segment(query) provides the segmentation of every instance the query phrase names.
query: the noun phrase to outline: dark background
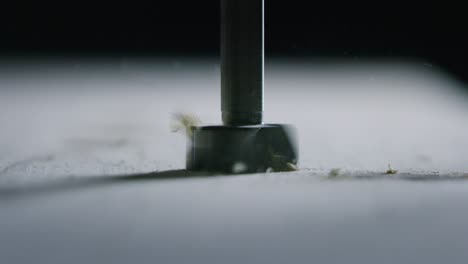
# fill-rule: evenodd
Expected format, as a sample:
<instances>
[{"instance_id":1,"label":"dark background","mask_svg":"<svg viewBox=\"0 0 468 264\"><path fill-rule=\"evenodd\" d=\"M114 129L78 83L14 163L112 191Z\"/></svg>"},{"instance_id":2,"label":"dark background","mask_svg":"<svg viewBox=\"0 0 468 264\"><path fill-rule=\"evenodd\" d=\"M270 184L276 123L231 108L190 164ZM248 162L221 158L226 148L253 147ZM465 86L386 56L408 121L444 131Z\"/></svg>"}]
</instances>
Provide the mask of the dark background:
<instances>
[{"instance_id":1,"label":"dark background","mask_svg":"<svg viewBox=\"0 0 468 264\"><path fill-rule=\"evenodd\" d=\"M1 7L0 55L26 55L43 54L54 55L67 54L101 56L127 54L133 55L180 56L219 55L219 0L198 1L169 1L105 3L74 1L64 1L60 2L36 1L32 3L15 2ZM463 79L468 80L467 48L468 17L461 1L457 4L447 2L437 5L391 1L380 1L356 3L324 2L292 0L286 1L266 1L266 51L268 56L290 56L294 57L315 56L328 56L350 58L384 57L421 59L441 66Z\"/></svg>"}]
</instances>

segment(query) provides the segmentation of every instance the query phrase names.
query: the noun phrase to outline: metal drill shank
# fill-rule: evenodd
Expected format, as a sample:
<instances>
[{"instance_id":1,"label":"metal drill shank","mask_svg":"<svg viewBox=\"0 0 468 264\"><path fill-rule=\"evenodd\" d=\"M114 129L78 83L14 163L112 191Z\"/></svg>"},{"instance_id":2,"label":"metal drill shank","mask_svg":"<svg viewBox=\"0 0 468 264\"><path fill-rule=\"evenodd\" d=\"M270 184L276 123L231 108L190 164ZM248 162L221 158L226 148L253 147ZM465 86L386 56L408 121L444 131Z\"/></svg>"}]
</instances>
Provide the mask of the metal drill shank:
<instances>
[{"instance_id":1,"label":"metal drill shank","mask_svg":"<svg viewBox=\"0 0 468 264\"><path fill-rule=\"evenodd\" d=\"M221 75L222 117L224 125L232 126L253 125L262 124L263 104L264 60L264 0L221 0Z\"/></svg>"}]
</instances>

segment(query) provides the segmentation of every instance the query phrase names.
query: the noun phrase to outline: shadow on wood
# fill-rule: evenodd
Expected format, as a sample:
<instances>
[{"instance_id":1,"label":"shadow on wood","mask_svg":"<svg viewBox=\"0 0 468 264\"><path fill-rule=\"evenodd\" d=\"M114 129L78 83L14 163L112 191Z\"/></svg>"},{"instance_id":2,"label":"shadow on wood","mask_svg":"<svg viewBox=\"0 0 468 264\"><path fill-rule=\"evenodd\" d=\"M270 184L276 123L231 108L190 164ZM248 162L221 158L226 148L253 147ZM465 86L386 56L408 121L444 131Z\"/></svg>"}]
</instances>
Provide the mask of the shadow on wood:
<instances>
[{"instance_id":1,"label":"shadow on wood","mask_svg":"<svg viewBox=\"0 0 468 264\"><path fill-rule=\"evenodd\" d=\"M77 177L70 179L66 179L49 182L34 184L27 184L11 187L0 188L0 199L3 200L35 196L84 188L89 188L107 185L138 181L175 180L212 177L217 176L223 176L218 174L212 174L204 172L195 172L184 170L171 170L169 171L153 172L149 173L108 176L97 176Z\"/></svg>"}]
</instances>

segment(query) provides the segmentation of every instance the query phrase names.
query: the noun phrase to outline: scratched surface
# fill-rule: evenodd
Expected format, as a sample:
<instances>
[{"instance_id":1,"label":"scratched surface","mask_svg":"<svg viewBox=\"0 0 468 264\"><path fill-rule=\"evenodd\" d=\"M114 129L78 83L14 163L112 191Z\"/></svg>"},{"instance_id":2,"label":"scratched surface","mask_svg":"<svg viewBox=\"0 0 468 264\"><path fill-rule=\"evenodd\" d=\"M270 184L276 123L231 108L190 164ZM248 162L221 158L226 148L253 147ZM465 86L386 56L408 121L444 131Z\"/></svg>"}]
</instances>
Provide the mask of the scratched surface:
<instances>
[{"instance_id":1,"label":"scratched surface","mask_svg":"<svg viewBox=\"0 0 468 264\"><path fill-rule=\"evenodd\" d=\"M178 110L196 113L205 124L219 123L219 66L215 60L57 59L38 58L30 61L4 60L0 67L0 262L5 263L235 263L336 262L368 263L466 263L468 241L467 224L468 174L468 96L463 92L464 86L435 66L420 62L320 61L313 62L273 60L266 64L266 122L291 123L298 128L302 171L292 173L215 177L184 172L185 137L170 131L171 114ZM389 165L399 174L385 175Z\"/></svg>"}]
</instances>

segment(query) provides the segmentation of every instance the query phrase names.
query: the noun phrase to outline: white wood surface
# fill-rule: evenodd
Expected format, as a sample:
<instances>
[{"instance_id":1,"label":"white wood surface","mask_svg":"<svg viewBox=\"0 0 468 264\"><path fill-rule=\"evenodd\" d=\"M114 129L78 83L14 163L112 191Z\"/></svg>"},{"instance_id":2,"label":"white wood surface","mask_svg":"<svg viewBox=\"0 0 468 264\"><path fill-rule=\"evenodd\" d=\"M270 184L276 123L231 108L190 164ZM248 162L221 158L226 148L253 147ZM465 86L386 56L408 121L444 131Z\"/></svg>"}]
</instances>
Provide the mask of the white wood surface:
<instances>
[{"instance_id":1,"label":"white wood surface","mask_svg":"<svg viewBox=\"0 0 468 264\"><path fill-rule=\"evenodd\" d=\"M298 128L301 153L301 171L293 173L266 174L238 176L181 178L186 144L184 136L170 133L171 112L180 111L194 112L206 123L219 123L219 66L215 60L43 59L33 61L3 61L0 71L0 263L375 263L466 263L468 239L468 183L464 180L468 172L468 97L462 91L463 85L433 66L421 62L317 61L313 63L297 61L271 61L266 68L266 122L291 123ZM396 175L384 175L388 165L400 172ZM339 177L328 177L333 168L340 168Z\"/></svg>"}]
</instances>

